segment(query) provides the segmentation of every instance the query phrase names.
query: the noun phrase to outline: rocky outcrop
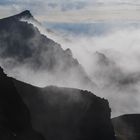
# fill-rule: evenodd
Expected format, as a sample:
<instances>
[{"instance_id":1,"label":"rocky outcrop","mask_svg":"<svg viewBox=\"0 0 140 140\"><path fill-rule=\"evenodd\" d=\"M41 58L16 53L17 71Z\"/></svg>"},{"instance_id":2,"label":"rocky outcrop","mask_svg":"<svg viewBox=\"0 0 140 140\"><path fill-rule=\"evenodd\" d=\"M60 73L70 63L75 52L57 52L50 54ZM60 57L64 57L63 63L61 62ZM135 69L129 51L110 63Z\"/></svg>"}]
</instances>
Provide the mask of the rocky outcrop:
<instances>
[{"instance_id":1,"label":"rocky outcrop","mask_svg":"<svg viewBox=\"0 0 140 140\"><path fill-rule=\"evenodd\" d=\"M140 138L140 114L127 114L129 115L125 115L117 117L112 119L112 124L113 124L116 135L117 140L139 140Z\"/></svg>"}]
</instances>

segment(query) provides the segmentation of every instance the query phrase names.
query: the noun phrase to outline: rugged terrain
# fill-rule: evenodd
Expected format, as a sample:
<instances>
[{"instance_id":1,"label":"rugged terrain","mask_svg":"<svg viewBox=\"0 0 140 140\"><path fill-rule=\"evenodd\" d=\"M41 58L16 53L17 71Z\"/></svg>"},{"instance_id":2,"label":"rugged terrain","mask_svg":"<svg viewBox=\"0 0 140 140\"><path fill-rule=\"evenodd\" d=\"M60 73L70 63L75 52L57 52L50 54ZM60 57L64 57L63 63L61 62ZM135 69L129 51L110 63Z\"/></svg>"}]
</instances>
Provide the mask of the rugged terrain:
<instances>
[{"instance_id":1,"label":"rugged terrain","mask_svg":"<svg viewBox=\"0 0 140 140\"><path fill-rule=\"evenodd\" d=\"M117 140L139 140L140 138L140 114L126 114L128 115L123 115L112 119L112 124L113 124L116 135Z\"/></svg>"},{"instance_id":2,"label":"rugged terrain","mask_svg":"<svg viewBox=\"0 0 140 140\"><path fill-rule=\"evenodd\" d=\"M111 110L109 107L108 100L102 99L87 91L69 88L60 88L51 86L44 88L39 88L16 80L12 78L6 76L1 69L0 72L0 105L0 139L5 140L26 140L30 139L39 140L59 140L57 139L66 140L99 140L114 140L115 138L114 131L111 122L110 116Z\"/></svg>"}]
</instances>

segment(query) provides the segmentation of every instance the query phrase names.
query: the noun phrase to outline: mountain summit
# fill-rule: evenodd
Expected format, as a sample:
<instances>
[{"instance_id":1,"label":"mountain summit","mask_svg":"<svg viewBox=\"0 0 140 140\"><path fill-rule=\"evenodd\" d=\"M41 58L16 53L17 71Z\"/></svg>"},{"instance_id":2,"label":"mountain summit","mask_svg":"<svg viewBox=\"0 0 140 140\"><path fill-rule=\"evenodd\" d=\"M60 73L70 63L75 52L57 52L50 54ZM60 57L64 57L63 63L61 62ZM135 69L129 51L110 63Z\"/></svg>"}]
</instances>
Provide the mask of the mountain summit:
<instances>
[{"instance_id":1,"label":"mountain summit","mask_svg":"<svg viewBox=\"0 0 140 140\"><path fill-rule=\"evenodd\" d=\"M29 10L26 10L16 15L9 17L5 17L7 18L0 19L0 22L4 22L8 20L9 21L13 21L17 20L15 21L19 20L18 21L22 19L34 19L33 16Z\"/></svg>"},{"instance_id":2,"label":"mountain summit","mask_svg":"<svg viewBox=\"0 0 140 140\"><path fill-rule=\"evenodd\" d=\"M33 17L30 11L28 10L26 10L22 12L19 14L15 16L18 16L20 18L33 18Z\"/></svg>"}]
</instances>

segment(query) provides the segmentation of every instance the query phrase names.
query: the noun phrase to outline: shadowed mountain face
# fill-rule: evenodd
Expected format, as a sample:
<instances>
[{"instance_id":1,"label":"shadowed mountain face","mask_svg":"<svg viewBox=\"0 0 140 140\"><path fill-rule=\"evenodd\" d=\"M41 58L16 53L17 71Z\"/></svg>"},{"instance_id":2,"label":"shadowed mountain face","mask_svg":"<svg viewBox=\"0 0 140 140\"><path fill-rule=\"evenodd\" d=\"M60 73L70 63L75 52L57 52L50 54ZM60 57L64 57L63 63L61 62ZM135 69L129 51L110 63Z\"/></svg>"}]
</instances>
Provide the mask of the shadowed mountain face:
<instances>
[{"instance_id":1,"label":"shadowed mountain face","mask_svg":"<svg viewBox=\"0 0 140 140\"><path fill-rule=\"evenodd\" d=\"M114 140L114 132L111 124L110 115L110 109L107 100L98 97L89 92L76 89L64 88L52 87L40 88L33 86L24 83L8 77L3 73L2 69L0 69L0 139L5 140L58 140L104 140Z\"/></svg>"},{"instance_id":2,"label":"shadowed mountain face","mask_svg":"<svg viewBox=\"0 0 140 140\"><path fill-rule=\"evenodd\" d=\"M59 44L48 38L40 33L38 29L31 24L21 20L23 19L36 21L28 10L24 12L18 15L6 18L0 20L0 56L1 60L0 62L7 71L11 75L23 81L40 86L53 85L57 85L73 87L82 88L93 87L95 86L88 77L82 67L78 62L72 55L71 50L63 50ZM39 79L46 81L40 84ZM38 84L33 82L38 80ZM23 74L28 73L28 76Z\"/></svg>"},{"instance_id":3,"label":"shadowed mountain face","mask_svg":"<svg viewBox=\"0 0 140 140\"><path fill-rule=\"evenodd\" d=\"M8 77L4 74L2 69L0 67L0 140L44 140L43 136L37 132L33 129L32 128L30 113L27 107L24 103L22 99L18 93L11 78Z\"/></svg>"},{"instance_id":4,"label":"shadowed mountain face","mask_svg":"<svg viewBox=\"0 0 140 140\"><path fill-rule=\"evenodd\" d=\"M77 90L79 89L64 88L60 88L51 86L44 88L39 88L14 80L13 80L18 92L28 107L30 111L31 115L33 128L44 136L46 140L50 139L51 140L93 140L114 140L114 133L113 128L111 124L110 117L110 113L111 111L108 104L108 101L100 98L87 91Z\"/></svg>"},{"instance_id":5,"label":"shadowed mountain face","mask_svg":"<svg viewBox=\"0 0 140 140\"><path fill-rule=\"evenodd\" d=\"M40 89L14 80L15 85L18 91L25 103L28 107L31 113L32 119L32 124L34 129L39 132L47 139L55 140L59 139L64 140L94 140L104 140L105 138L109 140L114 140L114 134L112 126L110 120L110 109L107 101L96 96L89 92L75 89L66 88L48 87Z\"/></svg>"},{"instance_id":6,"label":"shadowed mountain face","mask_svg":"<svg viewBox=\"0 0 140 140\"><path fill-rule=\"evenodd\" d=\"M118 117L112 119L112 121L116 135L117 140L140 140L140 114L131 114L129 115L125 115Z\"/></svg>"}]
</instances>

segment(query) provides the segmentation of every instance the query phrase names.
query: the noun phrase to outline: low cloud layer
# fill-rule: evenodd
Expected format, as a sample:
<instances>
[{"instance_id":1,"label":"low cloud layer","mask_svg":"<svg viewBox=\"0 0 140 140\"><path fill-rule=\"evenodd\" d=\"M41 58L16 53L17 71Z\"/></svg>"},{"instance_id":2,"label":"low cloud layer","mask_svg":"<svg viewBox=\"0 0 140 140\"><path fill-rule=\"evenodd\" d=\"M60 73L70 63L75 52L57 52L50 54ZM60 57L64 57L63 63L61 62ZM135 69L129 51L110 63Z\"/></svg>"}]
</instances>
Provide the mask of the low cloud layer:
<instances>
[{"instance_id":1,"label":"low cloud layer","mask_svg":"<svg viewBox=\"0 0 140 140\"><path fill-rule=\"evenodd\" d=\"M94 90L94 88L91 88L91 91L98 96L103 97L109 100L112 111L112 117L124 114L136 113L140 113L140 87L139 89L140 83L140 51L139 47L140 41L140 28L138 24L131 23L126 26L122 26L119 22L118 26L106 26L109 29L103 30L101 34L96 34L96 33L92 35L88 34L74 34L70 32L63 30L60 33L60 30L52 30L54 29L47 30L40 25L32 21L28 21L28 23L31 23L40 30L41 33L61 44L64 50L69 48L73 51L74 58L77 58L79 62L83 67L87 74L93 82L95 82L98 87L98 90ZM25 65L14 68L14 73L19 76L18 79L24 78L23 81L27 81L36 85L38 83L32 83L35 81L41 84L46 84L40 82L46 82L46 79L51 83L59 85L58 84L57 78L54 77L54 79L45 73L45 71L40 73L41 72L36 73L36 80L33 78L35 73ZM102 23L98 28L104 28ZM91 30L93 30L94 26L90 26ZM63 86L68 86L66 82ZM76 84L74 82L73 85L69 85L71 87ZM26 76L30 73L30 76ZM22 72L18 74L17 72ZM41 78L44 77L44 79ZM62 85L62 83L59 84Z\"/></svg>"},{"instance_id":2,"label":"low cloud layer","mask_svg":"<svg viewBox=\"0 0 140 140\"><path fill-rule=\"evenodd\" d=\"M140 28L138 24L131 23L126 26L122 26L119 22L118 26L110 26L110 28L102 33L102 35L97 35L93 34L92 36L86 35L87 34L81 36L77 34L69 34L63 30L63 32L66 36L64 37L70 40L68 41L63 39L55 35L50 34L50 36L61 43L63 48L71 48L74 55L82 65L91 79L95 81L98 86L100 90L96 94L109 100L112 110L112 116L116 116L124 114L136 113L140 113L140 87L139 89L140 83L140 50L139 46L140 42ZM101 29L104 26L100 26ZM94 26L91 27L94 28Z\"/></svg>"}]
</instances>

